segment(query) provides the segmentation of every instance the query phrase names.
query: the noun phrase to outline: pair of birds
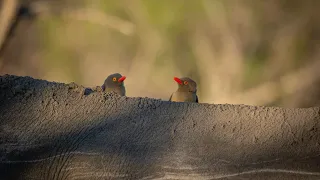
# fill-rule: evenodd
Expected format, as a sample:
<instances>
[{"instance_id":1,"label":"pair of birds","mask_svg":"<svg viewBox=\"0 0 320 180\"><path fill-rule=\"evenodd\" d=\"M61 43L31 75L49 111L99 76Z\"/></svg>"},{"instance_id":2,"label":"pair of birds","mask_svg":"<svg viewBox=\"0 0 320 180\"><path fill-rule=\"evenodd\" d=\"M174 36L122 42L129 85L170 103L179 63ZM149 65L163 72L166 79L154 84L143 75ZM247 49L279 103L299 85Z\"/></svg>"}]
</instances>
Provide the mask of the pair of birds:
<instances>
[{"instance_id":1,"label":"pair of birds","mask_svg":"<svg viewBox=\"0 0 320 180\"><path fill-rule=\"evenodd\" d=\"M198 103L197 89L197 85L196 82L191 79L187 77L180 78L174 77L174 79L178 84L178 89L170 96L169 101L180 102L193 102ZM112 91L120 95L121 96L125 96L126 92L124 84L124 80L126 79L126 76L122 76L121 74L117 73L108 76L104 82L102 86L102 90L106 92L110 92Z\"/></svg>"}]
</instances>

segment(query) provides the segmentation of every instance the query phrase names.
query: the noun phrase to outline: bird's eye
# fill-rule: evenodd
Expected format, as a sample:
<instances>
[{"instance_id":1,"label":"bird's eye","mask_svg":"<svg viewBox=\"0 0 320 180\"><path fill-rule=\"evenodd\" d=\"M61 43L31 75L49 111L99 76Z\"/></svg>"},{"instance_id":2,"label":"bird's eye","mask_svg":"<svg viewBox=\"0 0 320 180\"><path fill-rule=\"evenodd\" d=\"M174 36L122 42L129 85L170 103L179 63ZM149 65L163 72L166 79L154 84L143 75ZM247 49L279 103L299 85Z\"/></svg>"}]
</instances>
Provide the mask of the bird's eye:
<instances>
[{"instance_id":1,"label":"bird's eye","mask_svg":"<svg viewBox=\"0 0 320 180\"><path fill-rule=\"evenodd\" d=\"M188 85L188 82L186 81L184 81L184 85Z\"/></svg>"},{"instance_id":2,"label":"bird's eye","mask_svg":"<svg viewBox=\"0 0 320 180\"><path fill-rule=\"evenodd\" d=\"M117 81L117 78L115 77L114 76L113 81Z\"/></svg>"}]
</instances>

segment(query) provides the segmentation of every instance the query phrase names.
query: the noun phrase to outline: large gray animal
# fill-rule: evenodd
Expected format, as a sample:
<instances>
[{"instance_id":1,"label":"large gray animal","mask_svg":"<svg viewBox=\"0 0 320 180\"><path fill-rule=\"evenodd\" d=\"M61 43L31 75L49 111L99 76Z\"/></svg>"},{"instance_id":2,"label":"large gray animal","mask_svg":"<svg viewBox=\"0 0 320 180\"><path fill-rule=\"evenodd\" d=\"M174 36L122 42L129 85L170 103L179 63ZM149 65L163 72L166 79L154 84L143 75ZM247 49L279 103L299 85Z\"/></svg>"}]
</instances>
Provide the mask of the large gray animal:
<instances>
[{"instance_id":1,"label":"large gray animal","mask_svg":"<svg viewBox=\"0 0 320 180\"><path fill-rule=\"evenodd\" d=\"M27 77L3 76L0 81L0 180L21 179L25 180L34 179L44 180L59 179L73 180L80 179L233 179L280 179L290 180L295 179L320 179L320 132L319 107L302 109L292 109L269 107L258 107L242 105L217 105L190 103L175 103L153 99L143 98L132 98L110 95L99 92L94 92L83 96L81 86L69 85L38 80Z\"/></svg>"}]
</instances>

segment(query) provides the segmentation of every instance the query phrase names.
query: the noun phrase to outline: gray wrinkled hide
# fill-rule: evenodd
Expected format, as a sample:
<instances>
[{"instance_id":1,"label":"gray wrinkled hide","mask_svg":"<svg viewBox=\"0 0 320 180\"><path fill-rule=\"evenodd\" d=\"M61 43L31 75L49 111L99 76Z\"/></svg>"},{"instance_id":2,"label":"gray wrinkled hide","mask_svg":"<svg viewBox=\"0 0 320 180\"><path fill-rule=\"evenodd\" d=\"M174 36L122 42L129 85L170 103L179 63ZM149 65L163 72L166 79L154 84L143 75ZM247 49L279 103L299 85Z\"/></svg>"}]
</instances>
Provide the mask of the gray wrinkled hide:
<instances>
[{"instance_id":1,"label":"gray wrinkled hide","mask_svg":"<svg viewBox=\"0 0 320 180\"><path fill-rule=\"evenodd\" d=\"M56 83L24 77L10 76L0 76L0 142L0 179L183 179L306 179L320 179L320 139L319 108L297 109L290 109L271 107L258 107L242 105L218 105L187 103L178 103L146 98L130 98L94 91L88 95L84 95L84 88L75 84L68 84Z\"/></svg>"}]
</instances>

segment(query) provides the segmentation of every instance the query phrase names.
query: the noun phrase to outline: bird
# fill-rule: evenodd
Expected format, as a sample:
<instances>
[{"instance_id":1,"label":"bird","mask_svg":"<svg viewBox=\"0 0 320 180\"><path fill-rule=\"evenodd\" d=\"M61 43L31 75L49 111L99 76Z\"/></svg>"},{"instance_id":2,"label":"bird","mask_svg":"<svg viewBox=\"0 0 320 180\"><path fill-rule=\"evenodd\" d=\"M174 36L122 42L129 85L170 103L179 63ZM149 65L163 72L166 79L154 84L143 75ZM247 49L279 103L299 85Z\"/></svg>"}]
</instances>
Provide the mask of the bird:
<instances>
[{"instance_id":1,"label":"bird","mask_svg":"<svg viewBox=\"0 0 320 180\"><path fill-rule=\"evenodd\" d=\"M126 76L123 76L119 73L115 73L110 75L105 79L104 83L101 87L104 92L112 92L112 91L116 93L121 96L125 96L126 94L126 90L124 85L124 81L126 78Z\"/></svg>"},{"instance_id":2,"label":"bird","mask_svg":"<svg viewBox=\"0 0 320 180\"><path fill-rule=\"evenodd\" d=\"M178 78L179 77L174 77L174 80L178 83L178 87L177 91L172 94L169 99L169 101L176 102L193 102L198 103L197 89L197 85L195 81L190 78L186 77Z\"/></svg>"}]
</instances>

